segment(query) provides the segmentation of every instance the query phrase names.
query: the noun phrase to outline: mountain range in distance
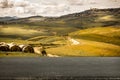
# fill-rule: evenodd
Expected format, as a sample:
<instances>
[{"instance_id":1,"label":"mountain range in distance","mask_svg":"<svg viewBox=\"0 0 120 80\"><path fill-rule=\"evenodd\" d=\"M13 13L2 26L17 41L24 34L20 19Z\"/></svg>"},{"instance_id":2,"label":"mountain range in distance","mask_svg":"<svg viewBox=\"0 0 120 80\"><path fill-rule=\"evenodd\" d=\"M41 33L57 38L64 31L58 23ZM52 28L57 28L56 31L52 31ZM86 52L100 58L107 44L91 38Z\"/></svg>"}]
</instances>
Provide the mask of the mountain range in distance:
<instances>
[{"instance_id":1,"label":"mountain range in distance","mask_svg":"<svg viewBox=\"0 0 120 80\"><path fill-rule=\"evenodd\" d=\"M59 17L49 17L37 16L33 16L24 18L10 17L0 17L0 24L24 24L31 25L40 26L55 27L74 27L82 29L83 28L93 27L100 26L110 26L114 25L115 26L119 26L120 24L120 8L116 8L102 9L93 8L89 10L88 10L78 13L70 14Z\"/></svg>"}]
</instances>

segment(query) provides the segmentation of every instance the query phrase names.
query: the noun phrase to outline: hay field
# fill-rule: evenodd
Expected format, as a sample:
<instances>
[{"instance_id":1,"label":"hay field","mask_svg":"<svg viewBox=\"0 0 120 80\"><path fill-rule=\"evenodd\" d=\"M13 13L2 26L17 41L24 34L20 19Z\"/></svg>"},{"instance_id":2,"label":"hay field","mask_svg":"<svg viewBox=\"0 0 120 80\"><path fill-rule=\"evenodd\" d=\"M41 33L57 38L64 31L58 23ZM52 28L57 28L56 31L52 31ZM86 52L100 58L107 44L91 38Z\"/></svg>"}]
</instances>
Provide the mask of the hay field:
<instances>
[{"instance_id":1,"label":"hay field","mask_svg":"<svg viewBox=\"0 0 120 80\"><path fill-rule=\"evenodd\" d=\"M67 35L73 39L74 39L80 43L81 44L76 45L72 45L64 36L53 35L55 36L39 36L41 35L34 37L36 36L29 38L25 39L15 38L0 38L0 42L8 42L6 43L14 42L18 44L30 44L35 47L40 46L38 45L43 44L45 47L48 54L60 56L102 56L100 57L109 56L120 56L120 28L118 27L95 27L97 28L92 28L80 30L70 33L71 34ZM35 53L33 56L37 56ZM0 54L2 57L3 55L4 54ZM23 56L26 54L22 54ZM13 54L12 52L11 55ZM4 56L6 55L5 53Z\"/></svg>"},{"instance_id":2,"label":"hay field","mask_svg":"<svg viewBox=\"0 0 120 80\"><path fill-rule=\"evenodd\" d=\"M75 39L81 43L78 45L71 45L70 43L66 43L68 44L62 47L48 49L48 52L53 54L57 54L63 56L120 56L120 29L119 27L115 28L117 27L99 27L95 28L91 28L77 31L69 34L70 37Z\"/></svg>"}]
</instances>

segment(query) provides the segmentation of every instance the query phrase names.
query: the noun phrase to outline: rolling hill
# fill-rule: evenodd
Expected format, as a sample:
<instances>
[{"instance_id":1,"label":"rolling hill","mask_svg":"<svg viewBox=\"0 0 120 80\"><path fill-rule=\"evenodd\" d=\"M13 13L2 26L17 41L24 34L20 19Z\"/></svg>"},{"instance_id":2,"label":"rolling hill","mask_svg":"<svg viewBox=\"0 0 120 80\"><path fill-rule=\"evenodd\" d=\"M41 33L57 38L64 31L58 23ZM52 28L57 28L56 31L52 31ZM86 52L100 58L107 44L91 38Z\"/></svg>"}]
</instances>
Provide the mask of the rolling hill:
<instances>
[{"instance_id":1,"label":"rolling hill","mask_svg":"<svg viewBox=\"0 0 120 80\"><path fill-rule=\"evenodd\" d=\"M56 55L56 54L62 56L120 56L120 31L120 8L108 9L98 9L94 8L83 12L66 15L59 17L51 17L33 16L25 18L12 18L10 17L0 18L0 42L8 42L6 43L14 42L20 44L30 44L34 46L39 46L37 45L43 44L46 48L48 53ZM80 42L80 44L78 45L71 45L66 37L70 37Z\"/></svg>"},{"instance_id":2,"label":"rolling hill","mask_svg":"<svg viewBox=\"0 0 120 80\"><path fill-rule=\"evenodd\" d=\"M1 25L2 23L5 24L3 23L8 24L13 24L11 23L21 24L36 25L50 27L72 27L83 28L92 27L101 26L105 26L120 25L120 8L103 9L102 9L92 8L94 9L87 10L79 13L75 13L67 15L66 15L59 17L50 17L34 16L26 18L12 19L12 18L2 22L1 20Z\"/></svg>"},{"instance_id":3,"label":"rolling hill","mask_svg":"<svg viewBox=\"0 0 120 80\"><path fill-rule=\"evenodd\" d=\"M75 38L89 40L103 42L112 44L119 45L120 47L120 27L95 27L97 28L93 28L81 30L74 32L73 32L69 34L70 36Z\"/></svg>"},{"instance_id":4,"label":"rolling hill","mask_svg":"<svg viewBox=\"0 0 120 80\"><path fill-rule=\"evenodd\" d=\"M67 34L75 31L76 31L80 29L84 29L88 28L102 26L100 27L105 27L110 26L119 27L120 23L120 8L106 9L98 9L94 8L83 12L77 13L66 15L59 17L47 17L37 16L33 16L25 18L17 18L5 17L5 20L4 18L0 18L0 22L1 26L0 28L6 28L11 27L21 29L21 28L26 30L29 29L33 30L37 32L38 32L38 34L30 36L26 36L26 38L30 38L42 35L45 36L50 36L52 35L53 37L54 33L55 33L60 36L61 35L69 35ZM12 36L16 38L17 36L22 38L22 36L24 35L20 36L21 34L16 36L16 34L11 34L7 35L7 32L4 36L4 33L0 31L1 34L0 35L2 37L7 36L5 37L11 36L12 38ZM24 38L25 40L25 37L23 37ZM27 35L29 35L28 33Z\"/></svg>"},{"instance_id":5,"label":"rolling hill","mask_svg":"<svg viewBox=\"0 0 120 80\"><path fill-rule=\"evenodd\" d=\"M107 56L118 56L116 57L120 56L120 28L112 27L95 27L97 28L92 28L76 31L69 34L69 38L70 37L75 40L79 42L81 44L75 45L71 44L71 42L67 41L66 40L66 45L64 46L53 48L48 49L48 52L54 54L62 56L102 56L100 57Z\"/></svg>"}]
</instances>

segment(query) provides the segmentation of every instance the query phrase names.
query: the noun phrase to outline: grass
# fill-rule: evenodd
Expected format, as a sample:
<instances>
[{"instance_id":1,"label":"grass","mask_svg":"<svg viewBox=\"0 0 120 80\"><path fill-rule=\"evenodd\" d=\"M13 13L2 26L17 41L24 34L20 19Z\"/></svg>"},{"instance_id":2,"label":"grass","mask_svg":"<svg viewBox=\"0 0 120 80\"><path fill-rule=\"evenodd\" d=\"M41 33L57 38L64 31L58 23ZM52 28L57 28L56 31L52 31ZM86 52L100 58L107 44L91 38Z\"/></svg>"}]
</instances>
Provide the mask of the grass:
<instances>
[{"instance_id":1,"label":"grass","mask_svg":"<svg viewBox=\"0 0 120 80\"><path fill-rule=\"evenodd\" d=\"M28 35L37 34L38 32L39 31L28 29L26 29L14 27L6 27L8 28L3 28L1 29L1 33L6 34L10 34L13 35L11 34L18 35Z\"/></svg>"},{"instance_id":2,"label":"grass","mask_svg":"<svg viewBox=\"0 0 120 80\"><path fill-rule=\"evenodd\" d=\"M42 55L38 55L33 53L29 53L17 52L0 52L0 57L40 57Z\"/></svg>"},{"instance_id":3,"label":"grass","mask_svg":"<svg viewBox=\"0 0 120 80\"><path fill-rule=\"evenodd\" d=\"M69 34L70 36L75 38L89 40L102 42L118 45L120 45L120 28L118 27L96 27L98 28L93 28L82 30L77 31Z\"/></svg>"},{"instance_id":4,"label":"grass","mask_svg":"<svg viewBox=\"0 0 120 80\"><path fill-rule=\"evenodd\" d=\"M63 40L63 37L57 36L38 36L33 38L27 39L30 41L40 41L42 43L51 43L55 41L58 41Z\"/></svg>"},{"instance_id":5,"label":"grass","mask_svg":"<svg viewBox=\"0 0 120 80\"><path fill-rule=\"evenodd\" d=\"M8 24L0 25L0 42L4 42L9 43L13 42L17 44L30 44L33 46L37 46L41 44L41 43L48 47L47 50L48 53L63 56L120 56L120 25L120 18L119 9L102 9L98 10L88 10L81 13L72 14L63 16L58 18L53 18L35 17L23 19L15 20L16 24ZM76 39L81 43L78 45L72 45L62 36L70 34L68 35L74 39ZM12 55L16 55L21 56L24 54L17 54L20 52L13 52L15 53L7 52ZM5 54L3 53L4 54L0 54L2 56L6 56L6 52ZM33 55L28 53L29 54L25 54L26 56ZM103 26L101 27L96 27L98 26ZM112 27L107 27L110 26Z\"/></svg>"},{"instance_id":6,"label":"grass","mask_svg":"<svg viewBox=\"0 0 120 80\"><path fill-rule=\"evenodd\" d=\"M100 57L105 56L120 56L120 28L118 27L98 27L94 28L91 28L77 31L69 34L69 36L70 36L74 39L75 39L81 43L78 45L70 45L72 44L68 42L66 46L59 47L55 48L53 48L46 50L49 52L47 53L56 54L62 56L102 56Z\"/></svg>"},{"instance_id":7,"label":"grass","mask_svg":"<svg viewBox=\"0 0 120 80\"><path fill-rule=\"evenodd\" d=\"M32 29L23 28L19 27L0 27L0 36L5 37L18 38L28 38L40 35L46 33L44 32Z\"/></svg>"},{"instance_id":8,"label":"grass","mask_svg":"<svg viewBox=\"0 0 120 80\"><path fill-rule=\"evenodd\" d=\"M7 38L0 38L0 42L4 42L9 43L13 42L17 44L40 44L40 42L36 41L31 41L19 39Z\"/></svg>"},{"instance_id":9,"label":"grass","mask_svg":"<svg viewBox=\"0 0 120 80\"><path fill-rule=\"evenodd\" d=\"M51 54L61 56L102 56L100 57L109 56L115 56L119 57L120 55L120 28L118 27L95 27L97 28L92 28L81 30L79 30L75 32L70 33L69 36L70 36L74 39L75 39L81 43L78 45L71 45L71 43L66 39L62 36L56 36L58 35L50 36L40 36L29 38L28 38L25 40L17 38L0 38L0 42L8 42L6 43L15 42L17 44L32 44L33 46L37 46L41 44L41 43L44 44L45 47L47 47L46 50L48 54ZM4 57L21 56L21 57L26 56L24 57L31 56L39 56L39 55L27 53L15 52L10 52L4 53L3 51L0 55L2 58L2 56ZM6 55L7 54L9 55Z\"/></svg>"},{"instance_id":10,"label":"grass","mask_svg":"<svg viewBox=\"0 0 120 80\"><path fill-rule=\"evenodd\" d=\"M51 48L47 50L48 53L57 55L62 56L102 56L100 57L109 56L120 56L120 46L115 45L101 42L98 42L86 40L79 39L77 40L81 43L78 45L71 45L69 44L65 46L55 48Z\"/></svg>"},{"instance_id":11,"label":"grass","mask_svg":"<svg viewBox=\"0 0 120 80\"><path fill-rule=\"evenodd\" d=\"M9 37L11 35L15 35L16 36L17 35L21 37L24 35L27 35L24 37L28 37L31 38L29 37L33 38L31 37L42 36L49 36L54 35L54 33L55 31L57 35L64 35L77 30L79 28L74 27L62 26L56 26L58 25L54 26L46 26L45 24L47 23L44 23L44 25L37 25L31 24L14 24L4 25L0 26L0 32L1 34L5 34L5 35L9 34ZM39 24L38 22L37 24ZM14 31L15 30L17 31Z\"/></svg>"}]
</instances>

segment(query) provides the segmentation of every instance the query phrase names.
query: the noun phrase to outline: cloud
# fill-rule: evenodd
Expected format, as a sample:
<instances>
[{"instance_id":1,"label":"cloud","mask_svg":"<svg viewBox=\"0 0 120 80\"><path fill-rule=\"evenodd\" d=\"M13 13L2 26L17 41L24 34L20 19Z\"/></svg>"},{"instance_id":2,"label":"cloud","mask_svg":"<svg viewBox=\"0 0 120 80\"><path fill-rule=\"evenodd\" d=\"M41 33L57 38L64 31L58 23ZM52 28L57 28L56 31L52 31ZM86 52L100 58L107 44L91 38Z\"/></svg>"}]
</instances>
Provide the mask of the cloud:
<instances>
[{"instance_id":1,"label":"cloud","mask_svg":"<svg viewBox=\"0 0 120 80\"><path fill-rule=\"evenodd\" d=\"M70 5L83 5L85 0L66 0L68 1Z\"/></svg>"},{"instance_id":2,"label":"cloud","mask_svg":"<svg viewBox=\"0 0 120 80\"><path fill-rule=\"evenodd\" d=\"M99 8L105 8L120 7L120 0L57 0L59 1L55 0L28 0L30 1L26 0L0 0L0 17L6 16L10 16L25 17L37 15L48 16L59 16L67 14L72 13L83 11L88 9L92 7Z\"/></svg>"},{"instance_id":3,"label":"cloud","mask_svg":"<svg viewBox=\"0 0 120 80\"><path fill-rule=\"evenodd\" d=\"M0 15L9 16L20 16L21 17L28 14L28 16L31 15L33 15L35 11L36 7L36 5L25 0L1 0L0 3Z\"/></svg>"},{"instance_id":4,"label":"cloud","mask_svg":"<svg viewBox=\"0 0 120 80\"><path fill-rule=\"evenodd\" d=\"M28 5L30 3L28 1L22 0L1 0L0 3L0 8L5 8L18 7L24 7Z\"/></svg>"},{"instance_id":5,"label":"cloud","mask_svg":"<svg viewBox=\"0 0 120 80\"><path fill-rule=\"evenodd\" d=\"M69 12L69 7L65 4L60 4L58 5L57 3L45 2L41 3L43 4L31 3L26 0L1 0L0 3L0 15L3 16L13 16L24 17L24 16L28 17L29 16L40 15L47 16L45 15L52 16L50 15L59 16L61 14L63 14L67 12L68 10Z\"/></svg>"}]
</instances>

